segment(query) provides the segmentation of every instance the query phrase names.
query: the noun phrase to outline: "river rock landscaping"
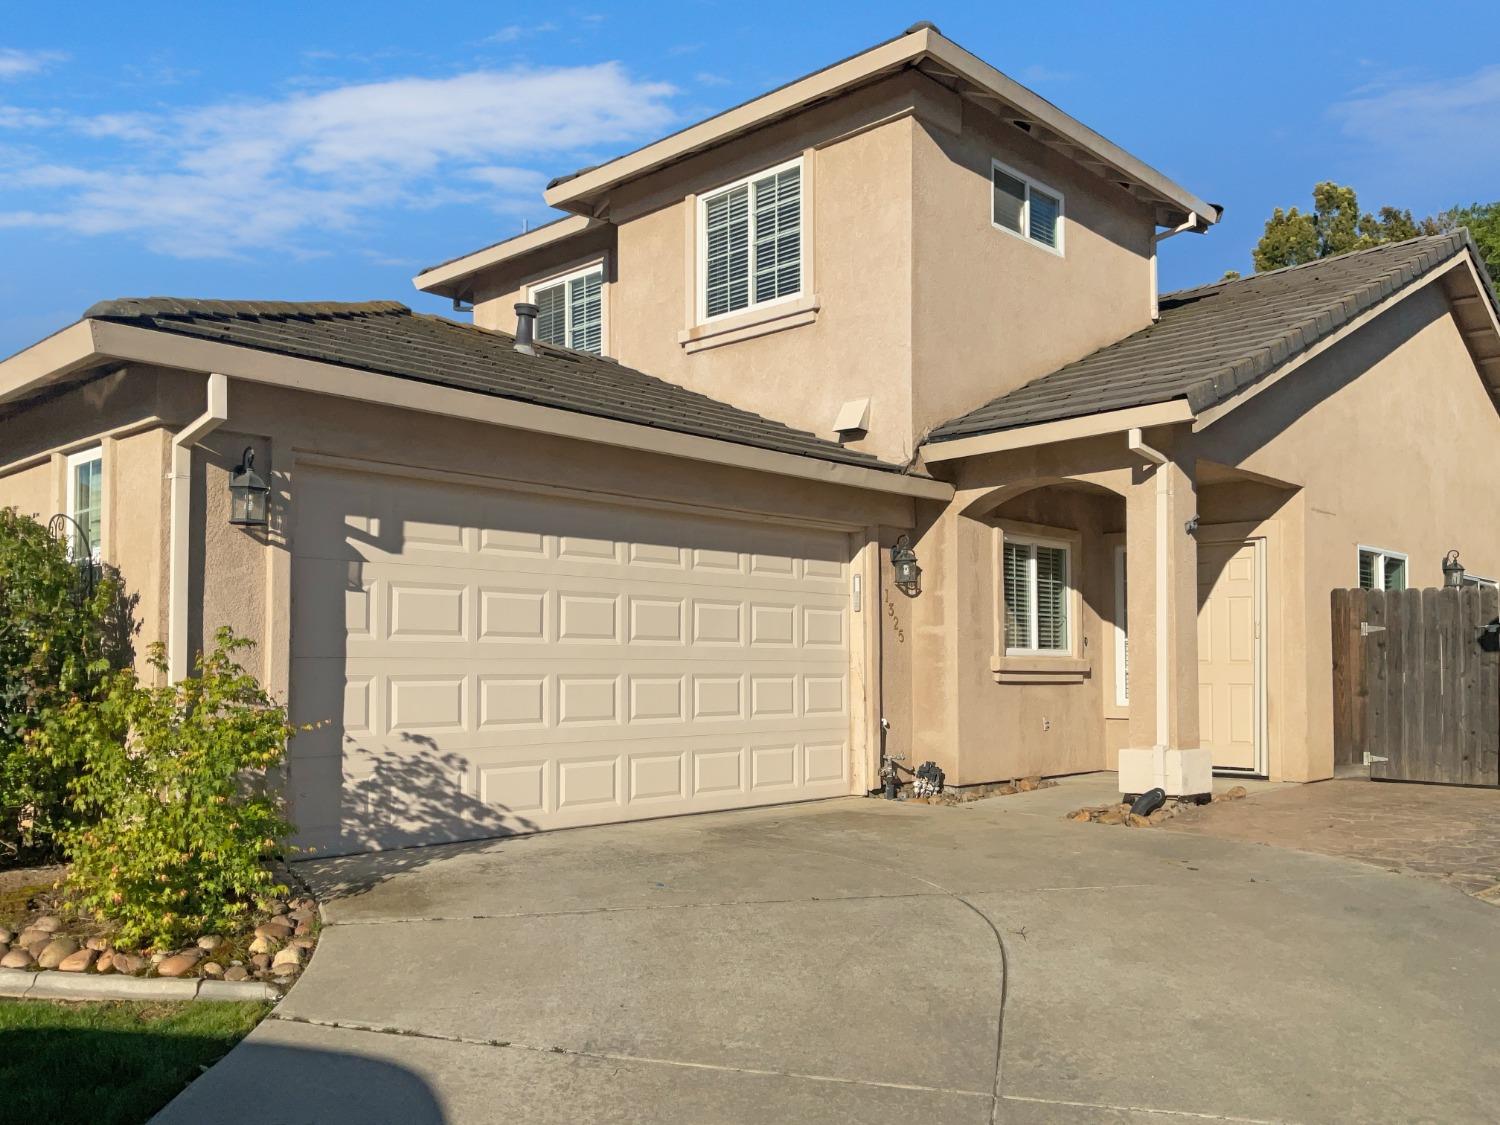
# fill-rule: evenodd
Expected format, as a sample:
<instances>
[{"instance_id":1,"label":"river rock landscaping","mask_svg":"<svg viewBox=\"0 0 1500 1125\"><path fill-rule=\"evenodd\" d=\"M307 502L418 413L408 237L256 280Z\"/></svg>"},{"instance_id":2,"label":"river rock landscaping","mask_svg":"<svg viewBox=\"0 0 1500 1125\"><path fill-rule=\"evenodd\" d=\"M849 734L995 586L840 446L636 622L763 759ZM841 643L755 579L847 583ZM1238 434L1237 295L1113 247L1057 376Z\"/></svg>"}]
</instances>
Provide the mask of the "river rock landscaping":
<instances>
[{"instance_id":1,"label":"river rock landscaping","mask_svg":"<svg viewBox=\"0 0 1500 1125\"><path fill-rule=\"evenodd\" d=\"M320 920L316 901L309 894L267 900L231 932L201 934L192 941L166 948L135 948L119 943L108 926L90 921L72 908L67 895L50 884L14 885L25 870L5 873L11 889L0 892L0 969L87 974L264 982L285 988L303 971L317 944Z\"/></svg>"}]
</instances>

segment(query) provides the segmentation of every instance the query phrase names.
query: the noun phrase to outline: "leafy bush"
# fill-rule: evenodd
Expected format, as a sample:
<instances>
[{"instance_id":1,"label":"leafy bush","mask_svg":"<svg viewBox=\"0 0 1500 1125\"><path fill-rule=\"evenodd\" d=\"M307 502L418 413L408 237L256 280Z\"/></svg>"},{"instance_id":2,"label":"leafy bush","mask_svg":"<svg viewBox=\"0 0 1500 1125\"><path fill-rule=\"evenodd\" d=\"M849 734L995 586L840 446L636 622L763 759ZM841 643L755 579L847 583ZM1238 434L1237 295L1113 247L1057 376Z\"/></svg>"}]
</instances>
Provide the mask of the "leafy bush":
<instances>
[{"instance_id":1,"label":"leafy bush","mask_svg":"<svg viewBox=\"0 0 1500 1125\"><path fill-rule=\"evenodd\" d=\"M55 849L55 833L69 822L68 785L80 762L62 756L42 763L26 753L26 742L57 708L73 699L94 699L108 673L132 660L130 606L115 571L70 560L67 544L52 536L43 525L11 508L0 508L0 859L27 850L44 853Z\"/></svg>"},{"instance_id":2,"label":"leafy bush","mask_svg":"<svg viewBox=\"0 0 1500 1125\"><path fill-rule=\"evenodd\" d=\"M238 663L235 655L252 644L221 628L214 649L199 659L196 675L169 686L143 687L132 668L113 674L98 702L75 701L63 707L36 737L36 752L65 761L81 759L83 768L73 783L73 801L81 823L62 834L72 864L67 881L81 907L116 927L121 944L147 943L160 947L231 925L259 899L283 892L267 865L293 830L283 815L281 798L268 783L268 772L284 762L287 739L295 732L284 711ZM152 646L151 664L166 676L161 645Z\"/></svg>"}]
</instances>

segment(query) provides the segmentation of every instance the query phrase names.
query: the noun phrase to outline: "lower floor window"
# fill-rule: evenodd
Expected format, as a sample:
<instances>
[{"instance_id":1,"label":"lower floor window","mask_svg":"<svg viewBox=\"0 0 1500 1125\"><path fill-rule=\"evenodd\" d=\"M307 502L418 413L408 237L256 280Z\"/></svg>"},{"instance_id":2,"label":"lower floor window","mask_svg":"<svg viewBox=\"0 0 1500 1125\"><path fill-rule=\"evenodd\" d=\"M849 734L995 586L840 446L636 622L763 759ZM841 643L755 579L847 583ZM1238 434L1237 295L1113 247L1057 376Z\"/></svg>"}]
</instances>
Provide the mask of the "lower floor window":
<instances>
[{"instance_id":1,"label":"lower floor window","mask_svg":"<svg viewBox=\"0 0 1500 1125\"><path fill-rule=\"evenodd\" d=\"M1068 547L1064 544L1006 536L1004 541L1003 570L1005 609L1005 642L1007 655L1065 654L1071 651L1069 614L1070 560Z\"/></svg>"},{"instance_id":2,"label":"lower floor window","mask_svg":"<svg viewBox=\"0 0 1500 1125\"><path fill-rule=\"evenodd\" d=\"M1407 589L1407 556L1396 552L1361 547L1359 551L1358 564L1359 588L1392 591L1398 591Z\"/></svg>"},{"instance_id":3,"label":"lower floor window","mask_svg":"<svg viewBox=\"0 0 1500 1125\"><path fill-rule=\"evenodd\" d=\"M73 521L71 553L78 558L99 557L102 533L102 452L98 447L69 456L68 461L66 512Z\"/></svg>"}]
</instances>

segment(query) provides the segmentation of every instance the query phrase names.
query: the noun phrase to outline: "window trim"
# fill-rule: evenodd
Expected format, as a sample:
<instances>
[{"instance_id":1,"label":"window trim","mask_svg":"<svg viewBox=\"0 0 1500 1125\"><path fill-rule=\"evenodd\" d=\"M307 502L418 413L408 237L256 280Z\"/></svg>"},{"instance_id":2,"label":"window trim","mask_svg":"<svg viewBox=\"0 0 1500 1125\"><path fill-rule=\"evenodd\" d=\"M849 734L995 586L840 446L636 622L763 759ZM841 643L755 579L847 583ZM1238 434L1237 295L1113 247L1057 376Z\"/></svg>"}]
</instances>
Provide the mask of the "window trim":
<instances>
[{"instance_id":1,"label":"window trim","mask_svg":"<svg viewBox=\"0 0 1500 1125\"><path fill-rule=\"evenodd\" d=\"M1388 559L1399 559L1405 568L1405 580L1402 589L1411 589L1409 557L1406 553L1367 545L1359 543L1356 554L1356 588L1364 588L1359 586L1359 560L1366 552L1377 557L1379 568L1379 585L1371 588L1384 592L1388 592L1385 585L1385 564Z\"/></svg>"},{"instance_id":2,"label":"window trim","mask_svg":"<svg viewBox=\"0 0 1500 1125\"><path fill-rule=\"evenodd\" d=\"M70 519L78 522L76 469L80 466L96 462L100 465L99 479L100 483L98 507L100 513L98 542L90 542L92 557L96 562L103 557L103 543L105 535L105 509L103 455L103 445L94 445L67 455L65 465L65 512ZM69 555L73 553L76 536L76 530L69 528Z\"/></svg>"},{"instance_id":3,"label":"window trim","mask_svg":"<svg viewBox=\"0 0 1500 1125\"><path fill-rule=\"evenodd\" d=\"M601 274L600 289L600 356L610 355L609 338L609 280L607 256L602 255L584 263L546 276L529 283L526 288L526 301L535 304L538 290L554 287L560 284L565 285L571 281L597 271ZM570 301L566 307L571 310Z\"/></svg>"},{"instance_id":4,"label":"window trim","mask_svg":"<svg viewBox=\"0 0 1500 1125\"><path fill-rule=\"evenodd\" d=\"M1065 257L1066 203L1064 193L1039 180L1008 165L996 158L992 158L989 196L991 225L996 229L1060 258ZM1024 183L1026 190L1022 208L1021 231L1014 230L996 221L994 203L994 174L997 170ZM1030 231L1031 192L1033 187L1058 200L1057 235L1055 247L1032 237Z\"/></svg>"},{"instance_id":5,"label":"window trim","mask_svg":"<svg viewBox=\"0 0 1500 1125\"><path fill-rule=\"evenodd\" d=\"M1069 660L1075 657L1078 644L1077 602L1079 591L1076 583L1079 554L1076 541L1028 530L1002 528L999 560L1000 580L996 598L1000 604L1000 652L1004 659L1022 658L1028 660ZM1009 645L1004 633L1006 610L1004 579L1004 550L1009 543L1063 550L1066 554L1068 578L1064 596L1065 604L1066 644L1060 648L1018 647ZM1035 553L1033 549L1029 580L1032 586L1031 613L1031 635L1034 641L1038 634L1037 624L1038 602L1036 596Z\"/></svg>"},{"instance_id":6,"label":"window trim","mask_svg":"<svg viewBox=\"0 0 1500 1125\"><path fill-rule=\"evenodd\" d=\"M807 208L808 192L806 161L802 153L795 157L699 193L695 200L695 269L694 294L695 326L708 325L800 300L808 293L807 248L808 220ZM750 301L746 306L710 316L707 312L708 255L707 234L707 207L710 199L767 176L778 174L793 167L799 168L799 287L795 292L762 302L754 301L754 233L752 228L750 240Z\"/></svg>"}]
</instances>

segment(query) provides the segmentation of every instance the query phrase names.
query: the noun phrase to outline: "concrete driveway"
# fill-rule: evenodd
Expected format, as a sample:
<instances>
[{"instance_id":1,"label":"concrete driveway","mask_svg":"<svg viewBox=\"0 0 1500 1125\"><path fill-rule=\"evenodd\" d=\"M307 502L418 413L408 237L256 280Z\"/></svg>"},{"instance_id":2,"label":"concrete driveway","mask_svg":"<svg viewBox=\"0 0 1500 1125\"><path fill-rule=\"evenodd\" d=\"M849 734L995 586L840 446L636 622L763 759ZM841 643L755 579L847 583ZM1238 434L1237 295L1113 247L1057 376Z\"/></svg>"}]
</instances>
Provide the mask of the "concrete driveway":
<instances>
[{"instance_id":1,"label":"concrete driveway","mask_svg":"<svg viewBox=\"0 0 1500 1125\"><path fill-rule=\"evenodd\" d=\"M329 925L311 968L267 1021L157 1118L171 1125L334 1123L814 1122L895 1123L1242 1121L1493 1121L1500 1080L1500 911L1434 883L1339 859L1181 833L1069 823L1061 814L1111 791L1108 778L948 809L858 799L574 831L479 846L421 850L306 865L326 896Z\"/></svg>"}]
</instances>

